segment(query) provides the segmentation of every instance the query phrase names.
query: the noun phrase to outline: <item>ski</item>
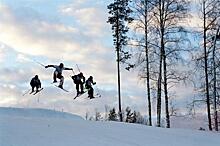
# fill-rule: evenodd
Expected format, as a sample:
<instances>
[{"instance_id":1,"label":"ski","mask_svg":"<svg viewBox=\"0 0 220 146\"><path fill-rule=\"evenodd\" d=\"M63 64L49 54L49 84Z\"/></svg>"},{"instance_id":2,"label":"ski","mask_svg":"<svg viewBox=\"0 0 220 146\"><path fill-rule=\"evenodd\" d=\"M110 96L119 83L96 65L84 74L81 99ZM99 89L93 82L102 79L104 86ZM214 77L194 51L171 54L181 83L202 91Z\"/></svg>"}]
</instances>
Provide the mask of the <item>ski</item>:
<instances>
[{"instance_id":1,"label":"ski","mask_svg":"<svg viewBox=\"0 0 220 146\"><path fill-rule=\"evenodd\" d=\"M94 96L94 98L90 98L88 97L85 99L92 100L97 98L101 98L101 96Z\"/></svg>"},{"instance_id":2,"label":"ski","mask_svg":"<svg viewBox=\"0 0 220 146\"><path fill-rule=\"evenodd\" d=\"M70 92L69 91L63 88L61 88L57 85L52 84L54 85L54 86L60 89L61 89L66 92Z\"/></svg>"},{"instance_id":3,"label":"ski","mask_svg":"<svg viewBox=\"0 0 220 146\"><path fill-rule=\"evenodd\" d=\"M35 95L44 89L45 88L42 88L40 89L33 94L34 95Z\"/></svg>"},{"instance_id":4,"label":"ski","mask_svg":"<svg viewBox=\"0 0 220 146\"><path fill-rule=\"evenodd\" d=\"M32 90L30 89L29 89L23 93L22 96L24 96L30 92Z\"/></svg>"},{"instance_id":5,"label":"ski","mask_svg":"<svg viewBox=\"0 0 220 146\"><path fill-rule=\"evenodd\" d=\"M32 91L28 94L31 94L35 92L36 91Z\"/></svg>"},{"instance_id":6,"label":"ski","mask_svg":"<svg viewBox=\"0 0 220 146\"><path fill-rule=\"evenodd\" d=\"M73 98L74 100L78 97L79 97L85 93L88 91L82 93L78 95L77 95Z\"/></svg>"}]
</instances>

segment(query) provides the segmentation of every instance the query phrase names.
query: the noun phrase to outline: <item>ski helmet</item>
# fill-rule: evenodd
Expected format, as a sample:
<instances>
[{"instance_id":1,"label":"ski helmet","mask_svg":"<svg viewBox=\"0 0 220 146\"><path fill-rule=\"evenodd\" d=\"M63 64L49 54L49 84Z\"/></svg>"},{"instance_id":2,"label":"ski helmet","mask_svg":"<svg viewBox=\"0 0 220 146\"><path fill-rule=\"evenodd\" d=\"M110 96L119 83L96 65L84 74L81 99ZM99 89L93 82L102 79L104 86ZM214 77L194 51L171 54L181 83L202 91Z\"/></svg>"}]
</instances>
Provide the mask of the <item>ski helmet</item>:
<instances>
[{"instance_id":1,"label":"ski helmet","mask_svg":"<svg viewBox=\"0 0 220 146\"><path fill-rule=\"evenodd\" d=\"M64 67L64 64L62 63L61 62L59 66L62 68Z\"/></svg>"}]
</instances>

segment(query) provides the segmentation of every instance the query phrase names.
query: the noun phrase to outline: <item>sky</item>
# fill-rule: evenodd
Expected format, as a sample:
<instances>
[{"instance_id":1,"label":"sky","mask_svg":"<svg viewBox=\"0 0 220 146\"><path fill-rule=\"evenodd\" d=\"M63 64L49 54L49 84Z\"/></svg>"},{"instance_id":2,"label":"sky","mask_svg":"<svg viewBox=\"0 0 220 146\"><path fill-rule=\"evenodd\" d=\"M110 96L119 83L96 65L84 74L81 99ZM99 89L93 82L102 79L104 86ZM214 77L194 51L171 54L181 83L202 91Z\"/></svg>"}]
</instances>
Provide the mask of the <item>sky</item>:
<instances>
[{"instance_id":1,"label":"sky","mask_svg":"<svg viewBox=\"0 0 220 146\"><path fill-rule=\"evenodd\" d=\"M7 107L15 107L46 108L69 112L85 116L86 112L92 113L96 110L104 112L106 106L111 107L118 107L116 65L115 53L112 39L111 26L106 23L108 16L107 6L111 0L16 0L0 0L0 70L0 106ZM76 91L70 76L74 74L70 71L63 71L65 79L64 88L70 91L69 93L64 92L51 84L52 80L53 69L46 69L36 62L39 62L44 65L52 64L57 65L62 62L67 67L73 68L75 73L80 73L75 64L79 66L81 73L82 71L87 79L91 74L97 83L94 87L96 94L99 90L103 98L88 100L83 97L73 101ZM122 69L121 75L122 87L122 107L130 106L133 109L140 111L142 114L147 115L147 101L144 82L139 80L135 71L127 71ZM179 102L182 108L186 107L189 98L192 96L193 90L191 86L178 85L172 90L177 93L175 99L177 105ZM31 88L29 84L32 77L37 74L41 80L44 90L35 96L27 95L23 96L24 92ZM196 18L190 20L191 26L199 24ZM154 112L157 108L153 107ZM155 105L155 98L153 102Z\"/></svg>"}]
</instances>

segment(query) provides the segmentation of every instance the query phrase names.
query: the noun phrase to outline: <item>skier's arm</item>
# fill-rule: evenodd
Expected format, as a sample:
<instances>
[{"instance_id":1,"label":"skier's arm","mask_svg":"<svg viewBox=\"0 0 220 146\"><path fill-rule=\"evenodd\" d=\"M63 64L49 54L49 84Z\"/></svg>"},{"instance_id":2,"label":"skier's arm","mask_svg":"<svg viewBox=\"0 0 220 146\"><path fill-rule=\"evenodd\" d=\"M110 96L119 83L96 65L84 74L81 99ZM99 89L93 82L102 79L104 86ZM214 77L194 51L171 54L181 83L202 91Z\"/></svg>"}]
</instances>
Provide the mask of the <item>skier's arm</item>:
<instances>
[{"instance_id":1,"label":"skier's arm","mask_svg":"<svg viewBox=\"0 0 220 146\"><path fill-rule=\"evenodd\" d=\"M33 83L33 79L31 79L30 84L31 86Z\"/></svg>"},{"instance_id":2,"label":"skier's arm","mask_svg":"<svg viewBox=\"0 0 220 146\"><path fill-rule=\"evenodd\" d=\"M41 89L41 83L39 79L39 86Z\"/></svg>"},{"instance_id":3,"label":"skier's arm","mask_svg":"<svg viewBox=\"0 0 220 146\"><path fill-rule=\"evenodd\" d=\"M64 70L73 70L73 68L66 68L65 66Z\"/></svg>"},{"instance_id":4,"label":"skier's arm","mask_svg":"<svg viewBox=\"0 0 220 146\"><path fill-rule=\"evenodd\" d=\"M45 66L45 68L51 67L55 68L55 65L49 65Z\"/></svg>"}]
</instances>

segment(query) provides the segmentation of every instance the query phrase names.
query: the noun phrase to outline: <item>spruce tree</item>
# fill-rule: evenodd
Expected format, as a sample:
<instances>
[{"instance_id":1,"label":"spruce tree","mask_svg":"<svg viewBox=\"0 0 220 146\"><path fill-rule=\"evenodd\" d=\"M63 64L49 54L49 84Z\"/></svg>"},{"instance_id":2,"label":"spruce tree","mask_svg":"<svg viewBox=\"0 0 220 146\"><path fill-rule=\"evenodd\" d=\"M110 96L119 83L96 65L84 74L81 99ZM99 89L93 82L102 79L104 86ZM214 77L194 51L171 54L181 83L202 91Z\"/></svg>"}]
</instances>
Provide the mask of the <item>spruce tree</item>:
<instances>
[{"instance_id":1,"label":"spruce tree","mask_svg":"<svg viewBox=\"0 0 220 146\"><path fill-rule=\"evenodd\" d=\"M117 114L114 107L113 110L112 108L109 112L108 119L110 121L118 121L117 116Z\"/></svg>"},{"instance_id":2,"label":"spruce tree","mask_svg":"<svg viewBox=\"0 0 220 146\"><path fill-rule=\"evenodd\" d=\"M128 39L127 35L126 35L129 29L128 27L128 23L131 23L133 19L130 17L131 9L129 8L129 4L130 0L114 0L114 2L108 5L109 13L108 21L106 21L112 25L113 39L114 44L116 51L117 57L117 61L118 79L118 91L119 105L119 109L120 121L122 121L123 120L121 106L121 101L120 76L120 62L124 62L124 60L129 58L129 53L125 51L123 47L126 45L127 45L127 39Z\"/></svg>"}]
</instances>

